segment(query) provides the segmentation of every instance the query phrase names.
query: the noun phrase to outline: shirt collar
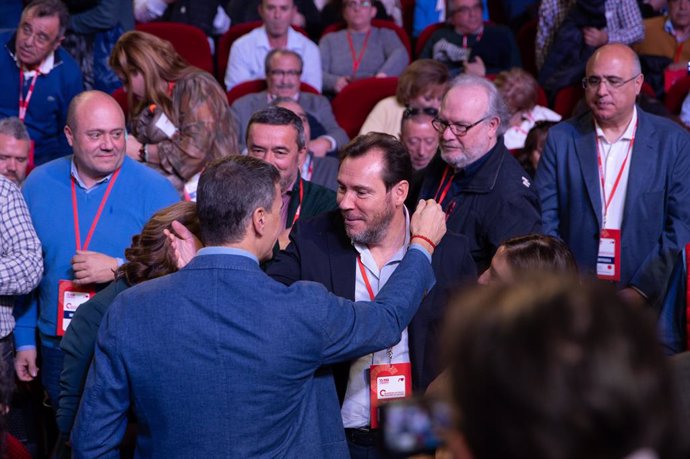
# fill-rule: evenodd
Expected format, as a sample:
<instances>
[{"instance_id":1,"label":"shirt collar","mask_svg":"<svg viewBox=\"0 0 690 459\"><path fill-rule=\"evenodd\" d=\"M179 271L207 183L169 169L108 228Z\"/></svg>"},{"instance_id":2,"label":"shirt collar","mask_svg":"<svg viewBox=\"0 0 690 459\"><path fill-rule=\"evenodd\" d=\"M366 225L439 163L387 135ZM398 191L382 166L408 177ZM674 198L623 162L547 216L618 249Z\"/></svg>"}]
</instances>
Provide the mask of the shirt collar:
<instances>
[{"instance_id":1,"label":"shirt collar","mask_svg":"<svg viewBox=\"0 0 690 459\"><path fill-rule=\"evenodd\" d=\"M112 177L113 173L110 174L103 178L99 180L91 187L87 187L82 180L79 175L74 158L71 159L70 172L71 176L80 187L88 192L100 184L108 181Z\"/></svg>"},{"instance_id":2,"label":"shirt collar","mask_svg":"<svg viewBox=\"0 0 690 459\"><path fill-rule=\"evenodd\" d=\"M631 140L634 136L635 132L635 128L637 124L637 114L636 105L633 108L633 114L629 123L625 130L620 137L613 142L611 142L612 144L617 142L621 140ZM597 138L602 139L607 142L602 129L599 125L595 119L595 126Z\"/></svg>"},{"instance_id":3,"label":"shirt collar","mask_svg":"<svg viewBox=\"0 0 690 459\"><path fill-rule=\"evenodd\" d=\"M214 246L211 246L202 248L197 252L196 256L213 255L231 255L242 256L254 260L257 264L259 263L258 259L255 255L250 252L243 249L236 248L232 247Z\"/></svg>"}]
</instances>

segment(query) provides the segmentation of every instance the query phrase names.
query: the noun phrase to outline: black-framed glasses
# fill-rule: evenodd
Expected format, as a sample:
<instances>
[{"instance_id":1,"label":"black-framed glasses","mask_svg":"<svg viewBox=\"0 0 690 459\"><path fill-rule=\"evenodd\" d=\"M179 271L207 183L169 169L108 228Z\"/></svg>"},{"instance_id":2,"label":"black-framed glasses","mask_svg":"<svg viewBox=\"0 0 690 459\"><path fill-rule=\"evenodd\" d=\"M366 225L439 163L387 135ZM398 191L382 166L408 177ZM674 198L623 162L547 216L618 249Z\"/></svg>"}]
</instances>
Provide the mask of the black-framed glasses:
<instances>
[{"instance_id":1,"label":"black-framed glasses","mask_svg":"<svg viewBox=\"0 0 690 459\"><path fill-rule=\"evenodd\" d=\"M616 89L620 88L624 85L634 80L640 76L640 74L637 74L629 79L625 80L619 77L613 76L592 76L586 77L582 79L582 87L585 89L596 89L601 85L599 84L605 83L608 88L612 89Z\"/></svg>"},{"instance_id":2,"label":"black-framed glasses","mask_svg":"<svg viewBox=\"0 0 690 459\"><path fill-rule=\"evenodd\" d=\"M293 77L301 75L302 71L300 70L285 70L275 69L269 71L269 75L272 76L276 77L281 76L279 77L291 76Z\"/></svg>"},{"instance_id":3,"label":"black-framed glasses","mask_svg":"<svg viewBox=\"0 0 690 459\"><path fill-rule=\"evenodd\" d=\"M474 127L478 125L484 121L490 118L490 116L485 116L479 120L474 123L467 125L451 122L437 117L432 120L432 125L436 131L442 134L446 129L450 127L451 132L455 135L459 137L466 135L469 130Z\"/></svg>"},{"instance_id":4,"label":"black-framed glasses","mask_svg":"<svg viewBox=\"0 0 690 459\"><path fill-rule=\"evenodd\" d=\"M419 115L423 114L430 116L434 119L438 114L438 109L432 107L416 108L410 107L406 107L403 113L403 118L405 119Z\"/></svg>"}]
</instances>

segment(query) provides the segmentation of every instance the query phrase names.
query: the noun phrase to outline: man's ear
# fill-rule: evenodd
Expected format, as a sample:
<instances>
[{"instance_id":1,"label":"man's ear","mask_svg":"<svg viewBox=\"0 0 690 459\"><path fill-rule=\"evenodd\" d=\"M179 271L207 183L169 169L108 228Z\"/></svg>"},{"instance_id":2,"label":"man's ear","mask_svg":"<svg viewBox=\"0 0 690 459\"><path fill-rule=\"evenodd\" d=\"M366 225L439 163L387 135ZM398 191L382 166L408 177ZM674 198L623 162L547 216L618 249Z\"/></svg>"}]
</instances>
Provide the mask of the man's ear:
<instances>
[{"instance_id":1,"label":"man's ear","mask_svg":"<svg viewBox=\"0 0 690 459\"><path fill-rule=\"evenodd\" d=\"M265 229L267 213L263 207L258 207L260 208L255 209L252 215L252 227L254 231L257 236L261 236L265 233Z\"/></svg>"},{"instance_id":2,"label":"man's ear","mask_svg":"<svg viewBox=\"0 0 690 459\"><path fill-rule=\"evenodd\" d=\"M73 133L71 129L68 125L65 125L64 129L64 133L71 148L73 145Z\"/></svg>"},{"instance_id":3,"label":"man's ear","mask_svg":"<svg viewBox=\"0 0 690 459\"><path fill-rule=\"evenodd\" d=\"M402 180L392 186L391 190L395 205L398 206L404 204L409 192L409 182L406 180Z\"/></svg>"}]
</instances>

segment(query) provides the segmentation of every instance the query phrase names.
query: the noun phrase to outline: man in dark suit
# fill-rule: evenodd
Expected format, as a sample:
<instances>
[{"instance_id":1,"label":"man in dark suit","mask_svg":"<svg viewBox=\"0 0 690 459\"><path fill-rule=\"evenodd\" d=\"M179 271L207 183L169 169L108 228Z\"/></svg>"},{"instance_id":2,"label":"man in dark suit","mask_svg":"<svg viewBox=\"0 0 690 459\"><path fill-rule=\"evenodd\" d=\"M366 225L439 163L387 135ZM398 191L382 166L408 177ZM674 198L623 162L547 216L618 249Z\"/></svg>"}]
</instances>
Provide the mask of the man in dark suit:
<instances>
[{"instance_id":1,"label":"man in dark suit","mask_svg":"<svg viewBox=\"0 0 690 459\"><path fill-rule=\"evenodd\" d=\"M289 109L273 106L253 114L249 121L246 140L248 147L248 155L264 160L277 168L280 174L280 185L282 193L283 206L280 210L283 230L279 239L280 248L285 248L291 228L300 218L307 218L335 208L335 192L317 184L301 179L300 167L304 160L307 152L304 126L301 119Z\"/></svg>"},{"instance_id":2,"label":"man in dark suit","mask_svg":"<svg viewBox=\"0 0 690 459\"><path fill-rule=\"evenodd\" d=\"M259 262L269 258L281 228L279 175L273 166L251 157L231 156L210 164L200 178L197 205L201 236L205 246L187 266L174 274L137 285L118 296L102 321L91 369L72 436L75 457L114 457L125 430L128 410L132 407L138 423L137 457L347 457L347 449L338 414L338 403L332 380L315 376L319 367L394 345L434 280L429 257L445 231L444 215L434 202L423 203L409 225L418 237L375 302L354 302L336 297L317 283L297 283L289 288L272 280L259 269Z\"/></svg>"},{"instance_id":3,"label":"man in dark suit","mask_svg":"<svg viewBox=\"0 0 690 459\"><path fill-rule=\"evenodd\" d=\"M317 156L324 156L327 152L336 150L345 145L349 139L344 130L338 125L329 102L324 96L300 91L300 78L303 68L303 61L298 53L284 49L273 49L266 57L265 66L267 90L257 93L249 94L238 99L231 105L231 112L235 121L238 132L244 134L252 114L268 106L272 100L278 97L288 97L297 101L310 116L314 123L311 132L317 137L310 139L310 149Z\"/></svg>"},{"instance_id":4,"label":"man in dark suit","mask_svg":"<svg viewBox=\"0 0 690 459\"><path fill-rule=\"evenodd\" d=\"M617 283L625 297L635 303L658 304L672 270L675 258L684 244L690 240L690 138L687 133L672 122L644 112L634 104L644 81L637 55L625 45L614 44L600 47L588 62L584 81L585 96L590 112L561 124L550 130L537 173L536 183L542 206L544 233L560 237L570 246L582 270Z\"/></svg>"},{"instance_id":5,"label":"man in dark suit","mask_svg":"<svg viewBox=\"0 0 690 459\"><path fill-rule=\"evenodd\" d=\"M338 176L339 188L337 198L340 210L327 213L298 223L290 237L291 243L267 269L267 274L288 286L299 279L319 282L336 295L355 300L368 300L374 297L393 272L397 270L410 242L409 217L405 202L413 169L406 148L394 137L378 132L358 137L344 148ZM431 261L438 282L424 300L408 329L403 332L400 343L354 360L341 371L336 370L336 383L344 397L342 414L352 457L379 457L375 450L378 432L370 428L377 423L370 416L369 384L366 374L372 364L411 364L412 386L422 391L439 372L438 347L439 336L435 332L443 316L445 301L450 290L464 282L476 280L476 271L469 251L467 239L461 235L447 233Z\"/></svg>"}]
</instances>

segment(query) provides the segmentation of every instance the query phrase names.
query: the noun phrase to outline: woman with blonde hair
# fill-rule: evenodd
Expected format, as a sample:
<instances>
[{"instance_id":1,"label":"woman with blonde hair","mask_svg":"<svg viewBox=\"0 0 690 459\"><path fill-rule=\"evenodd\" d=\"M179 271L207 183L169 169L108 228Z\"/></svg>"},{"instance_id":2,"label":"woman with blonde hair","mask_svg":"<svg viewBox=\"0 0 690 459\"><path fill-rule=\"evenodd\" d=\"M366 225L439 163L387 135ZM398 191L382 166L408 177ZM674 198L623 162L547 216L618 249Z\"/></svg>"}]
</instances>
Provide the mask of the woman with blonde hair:
<instances>
[{"instance_id":1,"label":"woman with blonde hair","mask_svg":"<svg viewBox=\"0 0 690 459\"><path fill-rule=\"evenodd\" d=\"M196 179L207 162L237 152L237 135L232 122L226 95L213 76L188 64L174 49L170 42L143 32L131 31L121 36L114 48L110 58L110 65L122 80L128 95L129 110L128 117L134 139L128 139L128 155L161 170L187 199L194 199Z\"/></svg>"}]
</instances>

